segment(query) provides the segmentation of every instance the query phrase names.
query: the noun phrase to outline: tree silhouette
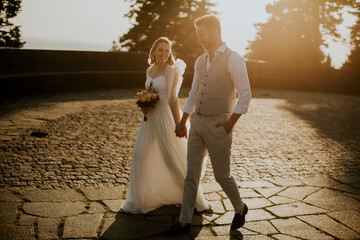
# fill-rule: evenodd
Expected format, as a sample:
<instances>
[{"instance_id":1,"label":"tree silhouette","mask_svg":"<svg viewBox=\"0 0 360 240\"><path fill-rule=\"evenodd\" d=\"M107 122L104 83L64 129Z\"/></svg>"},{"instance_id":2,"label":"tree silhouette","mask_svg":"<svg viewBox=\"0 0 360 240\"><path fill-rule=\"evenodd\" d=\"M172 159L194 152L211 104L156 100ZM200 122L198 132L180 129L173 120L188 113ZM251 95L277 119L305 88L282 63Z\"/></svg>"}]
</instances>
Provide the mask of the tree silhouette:
<instances>
[{"instance_id":1,"label":"tree silhouette","mask_svg":"<svg viewBox=\"0 0 360 240\"><path fill-rule=\"evenodd\" d=\"M22 42L21 39L20 26L13 26L15 25L8 20L16 16L20 10L21 8L21 0L2 0L0 3L0 48L22 48L25 42Z\"/></svg>"},{"instance_id":2,"label":"tree silhouette","mask_svg":"<svg viewBox=\"0 0 360 240\"><path fill-rule=\"evenodd\" d=\"M358 72L358 76L360 76L360 68L359 70L360 62L360 3L357 3L355 7L354 6L354 11L352 12L357 18L356 22L352 28L351 33L351 38L352 50L347 60L343 66L344 69L350 69L354 70Z\"/></svg>"},{"instance_id":3,"label":"tree silhouette","mask_svg":"<svg viewBox=\"0 0 360 240\"><path fill-rule=\"evenodd\" d=\"M262 24L255 24L258 31L257 35L254 41L250 42L248 49L247 58L252 59L295 64L317 66L324 65L329 66L329 58L322 52L321 47L327 46L324 42L323 35L326 34L339 41L341 37L336 31L336 26L343 21L341 10L344 6L350 6L356 2L355 0L280 0L272 4L266 5L266 10L271 16L267 22Z\"/></svg>"},{"instance_id":4,"label":"tree silhouette","mask_svg":"<svg viewBox=\"0 0 360 240\"><path fill-rule=\"evenodd\" d=\"M148 52L153 42L158 38L162 36L166 36L173 42L176 55L180 57L198 55L202 52L201 47L197 40L193 23L196 18L205 14L214 13L214 11L210 11L210 7L215 6L207 0L174 0L170 1L160 0L128 0L131 4L131 11L124 16L128 18L134 22L131 29L119 39L120 47L116 47L116 43L114 41L112 51L117 50L126 50L134 52Z\"/></svg>"}]
</instances>

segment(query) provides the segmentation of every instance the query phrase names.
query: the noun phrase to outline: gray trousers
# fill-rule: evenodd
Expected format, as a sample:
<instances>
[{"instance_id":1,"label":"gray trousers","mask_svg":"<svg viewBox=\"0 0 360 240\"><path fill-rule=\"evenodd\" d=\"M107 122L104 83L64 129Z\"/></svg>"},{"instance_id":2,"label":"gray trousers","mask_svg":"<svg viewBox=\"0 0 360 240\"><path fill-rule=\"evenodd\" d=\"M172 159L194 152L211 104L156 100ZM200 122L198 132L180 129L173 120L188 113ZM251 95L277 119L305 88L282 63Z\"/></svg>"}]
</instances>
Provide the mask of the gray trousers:
<instances>
[{"instance_id":1,"label":"gray trousers","mask_svg":"<svg viewBox=\"0 0 360 240\"><path fill-rule=\"evenodd\" d=\"M184 190L182 206L179 221L183 223L191 223L196 201L196 196L199 184L203 159L204 159L208 150L215 178L222 188L230 200L236 212L238 213L242 211L244 204L241 198L235 181L230 172L230 161L232 138L232 131L228 134L222 126L218 127L214 126L218 123L226 121L228 119L228 115L219 115L205 116L195 113L191 115L191 127L188 140L187 163L187 172L184 184Z\"/></svg>"}]
</instances>

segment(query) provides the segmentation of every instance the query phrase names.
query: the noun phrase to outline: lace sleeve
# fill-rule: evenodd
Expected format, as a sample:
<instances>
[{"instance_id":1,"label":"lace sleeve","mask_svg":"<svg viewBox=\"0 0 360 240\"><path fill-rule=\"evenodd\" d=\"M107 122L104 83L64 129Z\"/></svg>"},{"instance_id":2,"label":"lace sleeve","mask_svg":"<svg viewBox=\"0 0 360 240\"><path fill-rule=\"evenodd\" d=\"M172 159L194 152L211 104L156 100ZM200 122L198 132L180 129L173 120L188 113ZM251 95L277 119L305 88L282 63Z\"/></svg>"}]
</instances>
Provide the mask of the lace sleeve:
<instances>
[{"instance_id":1,"label":"lace sleeve","mask_svg":"<svg viewBox=\"0 0 360 240\"><path fill-rule=\"evenodd\" d=\"M185 62L180 59L177 59L175 62L174 67L172 67L171 72L167 75L169 76L168 81L168 85L169 101L171 105L174 101L175 101L177 97L183 81L183 75L185 71L186 66Z\"/></svg>"}]
</instances>

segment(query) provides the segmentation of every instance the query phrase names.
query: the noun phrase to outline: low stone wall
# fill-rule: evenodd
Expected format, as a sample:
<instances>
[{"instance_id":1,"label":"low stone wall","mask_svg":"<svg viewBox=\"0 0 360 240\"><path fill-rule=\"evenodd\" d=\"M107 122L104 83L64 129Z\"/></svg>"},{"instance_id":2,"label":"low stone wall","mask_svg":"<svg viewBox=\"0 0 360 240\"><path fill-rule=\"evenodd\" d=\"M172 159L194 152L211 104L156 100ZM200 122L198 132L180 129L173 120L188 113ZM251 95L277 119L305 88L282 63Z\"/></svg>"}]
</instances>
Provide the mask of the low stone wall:
<instances>
[{"instance_id":1,"label":"low stone wall","mask_svg":"<svg viewBox=\"0 0 360 240\"><path fill-rule=\"evenodd\" d=\"M1 98L8 98L14 96L44 93L62 92L106 88L119 88L142 87L145 79L145 70L148 66L147 61L147 54L143 53L66 51L38 50L0 49L0 64ZM339 70L318 68L313 68L282 64L247 61L247 67L250 81L252 88L281 89L311 91L347 93L360 94L360 82L355 78L353 73ZM195 57L183 58L187 65L183 86L191 87Z\"/></svg>"},{"instance_id":2,"label":"low stone wall","mask_svg":"<svg viewBox=\"0 0 360 240\"><path fill-rule=\"evenodd\" d=\"M145 70L147 66L146 58L146 54L130 53L95 52L73 51L28 50L0 49L0 66L1 96L6 97L39 93L46 93L84 90L102 88L124 88L140 86L144 81Z\"/></svg>"},{"instance_id":3,"label":"low stone wall","mask_svg":"<svg viewBox=\"0 0 360 240\"><path fill-rule=\"evenodd\" d=\"M287 64L257 62L255 61L247 61L247 67L251 84L254 88L273 89L294 90L324 92L341 93L360 94L360 76L356 76L355 72L348 71L329 68L303 66Z\"/></svg>"}]
</instances>

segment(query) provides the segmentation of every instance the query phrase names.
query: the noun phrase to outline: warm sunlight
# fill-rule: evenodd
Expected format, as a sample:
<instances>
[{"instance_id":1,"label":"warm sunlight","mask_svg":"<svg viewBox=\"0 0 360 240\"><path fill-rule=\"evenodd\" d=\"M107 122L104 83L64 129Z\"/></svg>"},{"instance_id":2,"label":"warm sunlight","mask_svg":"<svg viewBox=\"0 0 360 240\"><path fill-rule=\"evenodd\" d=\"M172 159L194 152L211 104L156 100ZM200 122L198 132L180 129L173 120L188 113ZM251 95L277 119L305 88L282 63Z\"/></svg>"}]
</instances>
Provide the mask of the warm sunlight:
<instances>
[{"instance_id":1,"label":"warm sunlight","mask_svg":"<svg viewBox=\"0 0 360 240\"><path fill-rule=\"evenodd\" d=\"M129 3L116 0L109 0L101 4L96 0L56 0L52 1L40 0L34 0L30 1L23 1L22 6L22 10L14 20L15 24L21 25L22 35L26 43L24 49L51 49L74 50L103 51L108 51L111 47L113 41L126 32L131 25L128 20L122 16L129 10ZM214 10L219 13L219 17L222 23L223 37L230 47L244 56L246 52L245 48L249 45L249 41L254 40L257 32L253 24L266 22L269 16L264 9L266 5L275 1L273 0L259 0L255 1L235 0L215 0L211 2L216 4ZM343 43L327 42L330 46L322 51L331 56L334 66L339 68L346 59L349 52L348 40ZM347 27L354 23L354 17L345 17L344 23L339 26L339 31L344 37L348 39L350 31Z\"/></svg>"},{"instance_id":2,"label":"warm sunlight","mask_svg":"<svg viewBox=\"0 0 360 240\"><path fill-rule=\"evenodd\" d=\"M360 0L1 0L0 8L0 239L100 239L197 239L360 239Z\"/></svg>"}]
</instances>

